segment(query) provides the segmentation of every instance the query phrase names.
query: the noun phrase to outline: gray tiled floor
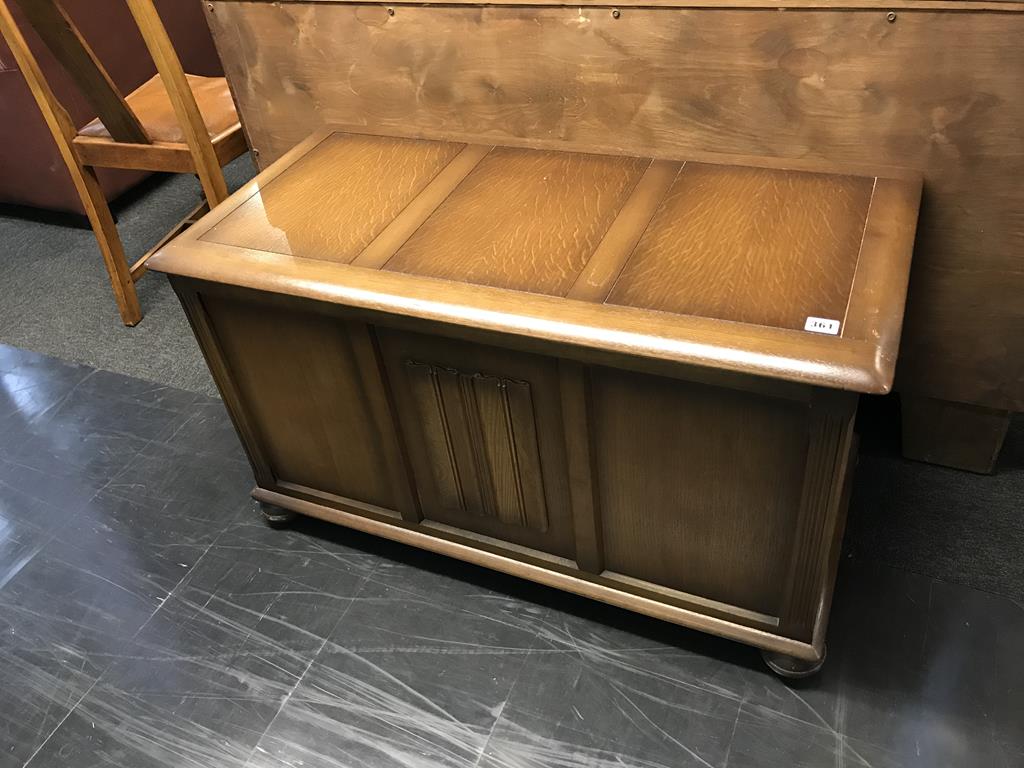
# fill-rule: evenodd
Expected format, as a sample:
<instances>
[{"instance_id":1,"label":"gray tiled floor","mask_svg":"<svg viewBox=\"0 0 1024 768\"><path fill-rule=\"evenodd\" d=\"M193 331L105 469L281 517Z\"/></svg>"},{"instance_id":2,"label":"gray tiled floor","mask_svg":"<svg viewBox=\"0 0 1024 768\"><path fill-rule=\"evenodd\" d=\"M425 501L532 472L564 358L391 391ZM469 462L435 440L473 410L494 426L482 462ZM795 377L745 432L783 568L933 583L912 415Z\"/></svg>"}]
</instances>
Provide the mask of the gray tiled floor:
<instances>
[{"instance_id":1,"label":"gray tiled floor","mask_svg":"<svg viewBox=\"0 0 1024 768\"><path fill-rule=\"evenodd\" d=\"M716 766L1024 766L1024 608L1007 599L849 557L842 565L824 672L810 681L789 687L764 670L754 650L309 520L286 532L264 527L247 495L253 480L219 401L0 346L0 768L11 766L204 766L544 768Z\"/></svg>"}]
</instances>

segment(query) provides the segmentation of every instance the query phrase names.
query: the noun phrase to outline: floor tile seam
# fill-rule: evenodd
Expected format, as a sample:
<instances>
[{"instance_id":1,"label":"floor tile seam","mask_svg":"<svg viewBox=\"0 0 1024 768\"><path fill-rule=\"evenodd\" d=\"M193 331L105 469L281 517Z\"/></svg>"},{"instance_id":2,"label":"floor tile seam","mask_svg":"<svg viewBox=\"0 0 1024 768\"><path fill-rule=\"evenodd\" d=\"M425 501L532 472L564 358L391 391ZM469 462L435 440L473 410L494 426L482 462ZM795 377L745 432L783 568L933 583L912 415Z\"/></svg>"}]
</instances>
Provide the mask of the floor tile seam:
<instances>
[{"instance_id":1,"label":"floor tile seam","mask_svg":"<svg viewBox=\"0 0 1024 768\"><path fill-rule=\"evenodd\" d=\"M731 751L734 743L739 721L742 715L746 700L746 696L740 700L737 710L729 740L723 760L721 768L728 768L731 756Z\"/></svg>"},{"instance_id":2,"label":"floor tile seam","mask_svg":"<svg viewBox=\"0 0 1024 768\"><path fill-rule=\"evenodd\" d=\"M226 545L216 544L216 549L224 551L256 550L278 554L285 554L299 556L312 556L327 555L335 559L372 559L379 560L381 556L371 553L358 552L344 553L329 553L322 549L295 549L277 548L248 545ZM203 521L203 518L184 516L188 519ZM224 532L218 532L218 537Z\"/></svg>"},{"instance_id":3,"label":"floor tile seam","mask_svg":"<svg viewBox=\"0 0 1024 768\"><path fill-rule=\"evenodd\" d=\"M696 751L674 736L663 727L652 720L644 710L640 707L619 687L612 683L612 687L632 706L638 716L656 731L708 768L716 768ZM635 728L639 728L640 723L620 706L616 705L619 711Z\"/></svg>"},{"instance_id":4,"label":"floor tile seam","mask_svg":"<svg viewBox=\"0 0 1024 768\"><path fill-rule=\"evenodd\" d=\"M311 656L306 666L285 696L274 715L255 742L243 764L243 768L251 763L252 759L262 740L275 724L294 694L305 679L309 671L327 645L331 636L352 608L354 597L345 608L322 640L319 646ZM356 596L364 588L366 580L370 574L366 574L361 578L361 582L356 592ZM371 574L375 570L378 564L375 564Z\"/></svg>"},{"instance_id":5,"label":"floor tile seam","mask_svg":"<svg viewBox=\"0 0 1024 768\"><path fill-rule=\"evenodd\" d=\"M357 601L363 599L377 599L360 597L376 571L383 564L378 561L370 572L361 577L361 583L351 598L350 602L333 626L324 642L318 650L316 655L318 656L329 646L340 652L351 653L357 655L361 653L348 646L331 639ZM364 650L363 653L381 653L387 651ZM528 654L533 649L527 649Z\"/></svg>"},{"instance_id":6,"label":"floor tile seam","mask_svg":"<svg viewBox=\"0 0 1024 768\"><path fill-rule=\"evenodd\" d=\"M478 754L471 768L479 768L481 762L486 754L488 747L499 724L505 721L505 712L526 667L529 663L533 655L535 649L530 649L525 656L507 693L504 700L501 705L501 709L491 726Z\"/></svg>"},{"instance_id":7,"label":"floor tile seam","mask_svg":"<svg viewBox=\"0 0 1024 768\"><path fill-rule=\"evenodd\" d=\"M74 384L62 395L55 401L29 419L29 422L38 422L52 412L54 412L67 402L70 397L81 387L83 383L95 375L98 369L90 366L90 370L79 381Z\"/></svg>"},{"instance_id":8,"label":"floor tile seam","mask_svg":"<svg viewBox=\"0 0 1024 768\"><path fill-rule=\"evenodd\" d=\"M22 768L29 768L31 763L64 724L79 707L84 700L93 690L98 684L102 673L96 677L96 678L57 724L23 764Z\"/></svg>"},{"instance_id":9,"label":"floor tile seam","mask_svg":"<svg viewBox=\"0 0 1024 768\"><path fill-rule=\"evenodd\" d=\"M170 589L167 594L142 625L136 631L129 640L129 642L134 642L153 619L163 608L170 599L177 594L180 587L191 574L203 561L209 554L215 543L232 525L228 525L217 535L211 543L207 545L202 554L182 576L172 589Z\"/></svg>"},{"instance_id":10,"label":"floor tile seam","mask_svg":"<svg viewBox=\"0 0 1024 768\"><path fill-rule=\"evenodd\" d=\"M249 766L255 753L263 739L272 728L298 688L302 683L328 641L325 637L317 649L311 656L306 666L286 694L274 715L256 739L245 760L241 765L245 768ZM349 608L342 613L343 619Z\"/></svg>"},{"instance_id":11,"label":"floor tile seam","mask_svg":"<svg viewBox=\"0 0 1024 768\"><path fill-rule=\"evenodd\" d=\"M392 591L400 593L405 597L390 598L386 597L372 598L381 600L394 599L405 599L414 598L422 601L429 600L429 597L416 591L412 588L380 580L371 579L376 583ZM497 592L478 591L468 595L462 595L452 601L458 603L473 597L493 598L515 600L520 599ZM384 561L392 563L397 562L385 556L373 555L382 561L374 570L371 575L375 574ZM420 570L414 566L406 566L418 572ZM533 605L537 603L530 601L526 601ZM440 574L452 578L447 574Z\"/></svg>"},{"instance_id":12,"label":"floor tile seam","mask_svg":"<svg viewBox=\"0 0 1024 768\"><path fill-rule=\"evenodd\" d=\"M314 660L337 627L351 609L355 599L369 574L360 575L358 586L353 596L347 598L339 596L337 599L347 600L346 606L327 632L322 637L304 627L269 616L270 611L286 593L278 591L273 593L277 596L262 612L256 626L253 627L239 645L240 648L245 645L256 631L259 621L266 620L284 625L305 634L316 638L321 641L313 655ZM207 605L218 597L215 591L205 605ZM274 574L280 578L285 578L278 574ZM305 676L305 670L300 677ZM326 594L321 591L317 594Z\"/></svg>"},{"instance_id":13,"label":"floor tile seam","mask_svg":"<svg viewBox=\"0 0 1024 768\"><path fill-rule=\"evenodd\" d=\"M462 657L479 656L518 656L525 657L533 653L539 653L545 655L572 655L573 651L553 650L538 651L530 648L509 646L488 646L480 650L473 650L470 644L466 644L467 650L450 650L451 641L443 641L442 645L421 644L417 645L399 645L349 644L331 640L329 644L336 649L362 656L389 654Z\"/></svg>"}]
</instances>

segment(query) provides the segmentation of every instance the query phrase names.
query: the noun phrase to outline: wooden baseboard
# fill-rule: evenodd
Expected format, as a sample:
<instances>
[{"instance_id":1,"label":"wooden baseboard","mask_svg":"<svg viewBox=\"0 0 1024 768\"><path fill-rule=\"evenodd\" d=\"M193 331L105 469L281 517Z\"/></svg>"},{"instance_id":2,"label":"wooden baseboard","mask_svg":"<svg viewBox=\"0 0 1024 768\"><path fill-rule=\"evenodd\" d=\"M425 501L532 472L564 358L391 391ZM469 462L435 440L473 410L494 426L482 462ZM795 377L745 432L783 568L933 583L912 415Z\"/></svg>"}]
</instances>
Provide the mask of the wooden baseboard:
<instances>
[{"instance_id":1,"label":"wooden baseboard","mask_svg":"<svg viewBox=\"0 0 1024 768\"><path fill-rule=\"evenodd\" d=\"M365 511L352 512L257 487L251 492L254 499L291 511L348 527L359 531L461 560L586 597L662 620L808 661L819 661L824 655L821 647L675 606L611 587L582 572L568 572L553 564L525 562L521 554L506 555L496 548L483 548L479 542L463 543L458 538L436 529L423 530L399 520L379 520L369 516Z\"/></svg>"},{"instance_id":2,"label":"wooden baseboard","mask_svg":"<svg viewBox=\"0 0 1024 768\"><path fill-rule=\"evenodd\" d=\"M1011 415L1009 411L925 397L902 394L903 454L906 458L984 474L993 472L1008 429Z\"/></svg>"}]
</instances>

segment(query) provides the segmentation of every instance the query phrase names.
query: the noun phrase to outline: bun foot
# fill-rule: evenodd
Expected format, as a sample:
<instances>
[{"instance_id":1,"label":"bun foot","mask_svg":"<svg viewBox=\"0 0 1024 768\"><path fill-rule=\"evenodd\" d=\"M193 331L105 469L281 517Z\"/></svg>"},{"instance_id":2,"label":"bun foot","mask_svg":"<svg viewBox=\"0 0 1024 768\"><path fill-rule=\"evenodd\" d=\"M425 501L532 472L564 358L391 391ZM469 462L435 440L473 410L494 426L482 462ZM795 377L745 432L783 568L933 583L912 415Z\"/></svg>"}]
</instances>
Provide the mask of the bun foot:
<instances>
[{"instance_id":1,"label":"bun foot","mask_svg":"<svg viewBox=\"0 0 1024 768\"><path fill-rule=\"evenodd\" d=\"M296 517L296 513L281 508L261 501L259 504L262 515L268 526L276 529L288 527L293 522Z\"/></svg>"},{"instance_id":2,"label":"bun foot","mask_svg":"<svg viewBox=\"0 0 1024 768\"><path fill-rule=\"evenodd\" d=\"M824 663L826 654L823 648L822 657L816 661L809 661L778 653L767 651L762 651L762 658L771 671L783 678L792 679L802 679L813 675L819 671Z\"/></svg>"}]
</instances>

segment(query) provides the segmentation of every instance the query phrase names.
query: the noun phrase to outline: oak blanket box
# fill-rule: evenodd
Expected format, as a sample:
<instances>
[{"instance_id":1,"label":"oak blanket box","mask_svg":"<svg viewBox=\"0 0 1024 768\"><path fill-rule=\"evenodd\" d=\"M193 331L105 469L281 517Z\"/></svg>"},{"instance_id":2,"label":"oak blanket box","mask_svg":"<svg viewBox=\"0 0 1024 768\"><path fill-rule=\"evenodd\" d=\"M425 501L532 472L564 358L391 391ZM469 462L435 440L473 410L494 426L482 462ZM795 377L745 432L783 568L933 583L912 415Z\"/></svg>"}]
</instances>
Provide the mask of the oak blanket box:
<instances>
[{"instance_id":1,"label":"oak blanket box","mask_svg":"<svg viewBox=\"0 0 1024 768\"><path fill-rule=\"evenodd\" d=\"M760 647L775 670L800 675L820 666L852 464L856 393L886 393L892 384L920 195L920 180L713 165L676 158L552 151L324 131L310 137L151 259L151 268L170 274L253 466L257 499L275 508L322 518Z\"/></svg>"}]
</instances>

